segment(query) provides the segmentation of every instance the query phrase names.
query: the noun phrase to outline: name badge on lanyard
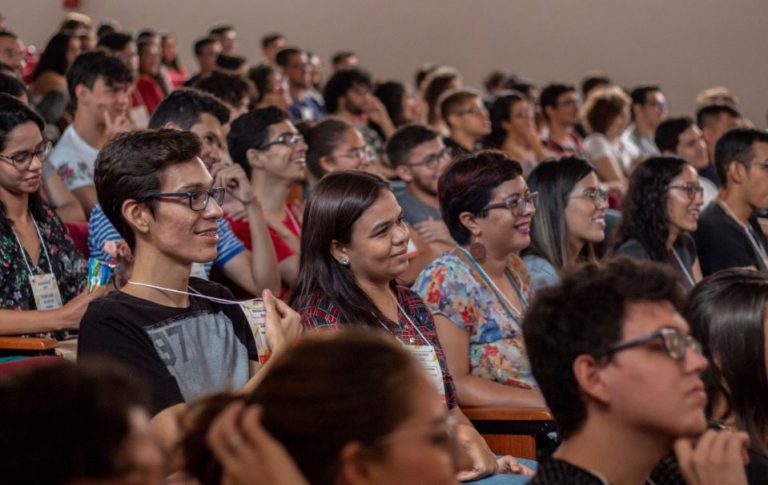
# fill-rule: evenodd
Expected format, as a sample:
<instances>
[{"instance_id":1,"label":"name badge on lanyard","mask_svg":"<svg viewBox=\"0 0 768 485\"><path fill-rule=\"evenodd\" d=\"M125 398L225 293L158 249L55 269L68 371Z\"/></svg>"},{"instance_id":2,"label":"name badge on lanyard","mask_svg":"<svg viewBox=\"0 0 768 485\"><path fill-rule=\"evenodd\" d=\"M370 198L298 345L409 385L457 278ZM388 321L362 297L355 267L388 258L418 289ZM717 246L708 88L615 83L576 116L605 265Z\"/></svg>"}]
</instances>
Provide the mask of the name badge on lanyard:
<instances>
[{"instance_id":1,"label":"name badge on lanyard","mask_svg":"<svg viewBox=\"0 0 768 485\"><path fill-rule=\"evenodd\" d=\"M444 404L446 401L446 396L442 371L440 364L433 346L429 345L414 345L404 344L405 348L409 351L422 366L430 380L436 387L441 398Z\"/></svg>"},{"instance_id":2,"label":"name badge on lanyard","mask_svg":"<svg viewBox=\"0 0 768 485\"><path fill-rule=\"evenodd\" d=\"M62 301L56 278L53 274L49 273L29 276L29 280L37 310L53 310L62 306Z\"/></svg>"},{"instance_id":3,"label":"name badge on lanyard","mask_svg":"<svg viewBox=\"0 0 768 485\"><path fill-rule=\"evenodd\" d=\"M28 271L28 278L37 310L53 310L62 306L62 301L61 296L56 278L53 272L52 261L46 245L35 219L32 216L32 221L36 229L42 248L46 254L50 272L43 274L36 274L28 262L24 248L14 230L14 235L17 241L21 255Z\"/></svg>"},{"instance_id":4,"label":"name badge on lanyard","mask_svg":"<svg viewBox=\"0 0 768 485\"><path fill-rule=\"evenodd\" d=\"M260 297L252 300L244 301L239 303L248 321L252 331L256 345L260 364L265 364L271 356L271 350L269 347L266 332L266 310L264 302Z\"/></svg>"}]
</instances>

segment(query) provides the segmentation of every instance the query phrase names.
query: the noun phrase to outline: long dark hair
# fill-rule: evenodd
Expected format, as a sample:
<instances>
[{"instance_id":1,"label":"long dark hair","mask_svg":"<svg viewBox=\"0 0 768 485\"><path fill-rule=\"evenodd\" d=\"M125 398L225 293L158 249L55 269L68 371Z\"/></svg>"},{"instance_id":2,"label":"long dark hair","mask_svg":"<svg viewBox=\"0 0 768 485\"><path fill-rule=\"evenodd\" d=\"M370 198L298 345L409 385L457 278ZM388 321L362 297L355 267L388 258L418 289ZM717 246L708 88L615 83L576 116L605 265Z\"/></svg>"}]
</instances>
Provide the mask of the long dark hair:
<instances>
[{"instance_id":1,"label":"long dark hair","mask_svg":"<svg viewBox=\"0 0 768 485\"><path fill-rule=\"evenodd\" d=\"M670 156L651 157L636 167L630 177L628 190L623 202L621 220L613 247L613 252L629 239L637 239L653 261L669 262L669 252L666 245L669 234L669 219L667 213L668 187L674 178L681 174L687 162L681 158Z\"/></svg>"},{"instance_id":2,"label":"long dark hair","mask_svg":"<svg viewBox=\"0 0 768 485\"><path fill-rule=\"evenodd\" d=\"M584 160L576 157L564 157L559 160L547 161L539 164L529 175L528 184L530 190L539 192L540 196L535 216L532 223L531 236L531 245L523 252L544 258L557 269L562 269L569 263L571 256L565 214L569 196L576 184L585 177L595 172L594 167ZM582 251L581 256L586 260L593 253L591 245L587 244Z\"/></svg>"},{"instance_id":3,"label":"long dark hair","mask_svg":"<svg viewBox=\"0 0 768 485\"><path fill-rule=\"evenodd\" d=\"M389 184L378 176L360 171L342 171L331 173L322 178L314 190L304 212L298 281L291 303L292 307L300 311L313 293L320 292L332 300L339 308L346 324L378 326L389 321L359 286L350 268L342 265L331 255L332 242L336 241L342 245L350 243L354 223L374 204L384 190L392 191Z\"/></svg>"},{"instance_id":4,"label":"long dark hair","mask_svg":"<svg viewBox=\"0 0 768 485\"><path fill-rule=\"evenodd\" d=\"M74 37L68 33L60 33L54 35L48 42L32 75L32 80L35 81L40 75L46 71L53 71L63 76L69 67L67 63L67 53L70 41Z\"/></svg>"},{"instance_id":5,"label":"long dark hair","mask_svg":"<svg viewBox=\"0 0 768 485\"><path fill-rule=\"evenodd\" d=\"M486 147L491 148L500 149L503 145L507 135L507 130L503 127L503 123L509 120L514 105L519 102L528 100L522 93L510 90L497 97L491 106L489 113L491 124L491 132L486 139Z\"/></svg>"},{"instance_id":6,"label":"long dark hair","mask_svg":"<svg viewBox=\"0 0 768 485\"><path fill-rule=\"evenodd\" d=\"M17 127L25 123L30 122L34 123L42 133L44 126L43 120L27 106L19 100L9 95L0 93L0 151L5 149L8 136L11 131ZM47 212L44 206L43 201L38 191L29 195L28 201L29 209L33 216L37 220L43 220L47 218ZM5 204L0 200L0 232L5 233L11 233L13 222L7 218Z\"/></svg>"},{"instance_id":7,"label":"long dark hair","mask_svg":"<svg viewBox=\"0 0 768 485\"><path fill-rule=\"evenodd\" d=\"M316 485L329 485L336 482L339 469L339 455L347 444L358 441L373 456L385 455L387 451L381 440L412 414L412 404L409 397L418 381L421 370L411 356L392 338L379 332L365 329L346 329L339 332L316 333L304 337L284 353L276 357L273 366L256 389L247 396L228 394L214 396L192 405L188 414L192 423L181 443L186 469L204 485L219 485L222 471L206 442L206 434L217 415L231 402L241 398L247 404L259 404L263 410L262 424L286 449L309 482Z\"/></svg>"},{"instance_id":8,"label":"long dark hair","mask_svg":"<svg viewBox=\"0 0 768 485\"><path fill-rule=\"evenodd\" d=\"M707 412L709 417L722 418L734 417L738 425L750 435L751 446L763 454L768 454L768 378L766 374L765 336L766 306L768 302L768 278L764 273L740 269L732 269L717 273L705 279L690 293L687 307L683 313L691 328L692 335L700 341L710 365L703 375L708 396ZM719 396L726 404L725 416L713 416L713 406Z\"/></svg>"}]
</instances>

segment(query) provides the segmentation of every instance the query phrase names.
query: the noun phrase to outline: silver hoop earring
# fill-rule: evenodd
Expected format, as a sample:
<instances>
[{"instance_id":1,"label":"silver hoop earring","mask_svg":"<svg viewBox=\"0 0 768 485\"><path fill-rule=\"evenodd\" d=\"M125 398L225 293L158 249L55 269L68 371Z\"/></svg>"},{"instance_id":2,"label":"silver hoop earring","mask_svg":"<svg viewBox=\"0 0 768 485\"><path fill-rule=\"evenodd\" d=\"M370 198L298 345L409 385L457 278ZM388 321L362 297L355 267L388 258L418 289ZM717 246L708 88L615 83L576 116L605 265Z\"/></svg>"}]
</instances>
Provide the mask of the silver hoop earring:
<instances>
[{"instance_id":1,"label":"silver hoop earring","mask_svg":"<svg viewBox=\"0 0 768 485\"><path fill-rule=\"evenodd\" d=\"M347 256L343 256L339 261L340 264L344 266L348 266L350 263L350 261L348 257Z\"/></svg>"}]
</instances>

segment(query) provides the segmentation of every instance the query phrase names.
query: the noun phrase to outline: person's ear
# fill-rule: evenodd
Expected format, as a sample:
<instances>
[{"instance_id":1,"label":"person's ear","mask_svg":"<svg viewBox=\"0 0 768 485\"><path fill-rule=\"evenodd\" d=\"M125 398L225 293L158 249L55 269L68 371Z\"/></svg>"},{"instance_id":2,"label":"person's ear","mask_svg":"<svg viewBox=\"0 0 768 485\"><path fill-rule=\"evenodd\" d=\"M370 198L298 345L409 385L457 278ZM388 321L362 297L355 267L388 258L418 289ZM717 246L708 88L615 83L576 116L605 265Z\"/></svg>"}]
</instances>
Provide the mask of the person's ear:
<instances>
[{"instance_id":1,"label":"person's ear","mask_svg":"<svg viewBox=\"0 0 768 485\"><path fill-rule=\"evenodd\" d=\"M75 86L75 95L78 102L82 102L82 101L87 99L88 94L90 94L91 90L87 88L88 87L83 84L79 84Z\"/></svg>"},{"instance_id":2,"label":"person's ear","mask_svg":"<svg viewBox=\"0 0 768 485\"><path fill-rule=\"evenodd\" d=\"M252 168L257 169L264 170L267 157L266 152L253 148L249 148L246 152L246 158L249 164Z\"/></svg>"},{"instance_id":3,"label":"person's ear","mask_svg":"<svg viewBox=\"0 0 768 485\"><path fill-rule=\"evenodd\" d=\"M335 485L365 485L375 483L374 462L366 455L365 450L362 444L358 442L352 442L345 445L340 452L338 456L338 463L336 480L334 482Z\"/></svg>"},{"instance_id":4,"label":"person's ear","mask_svg":"<svg viewBox=\"0 0 768 485\"><path fill-rule=\"evenodd\" d=\"M608 384L602 371L605 367L600 365L596 358L590 355L584 354L580 354L574 361L572 367L572 371L580 389L591 398L602 404L606 405L610 403L610 389Z\"/></svg>"},{"instance_id":5,"label":"person's ear","mask_svg":"<svg viewBox=\"0 0 768 485\"><path fill-rule=\"evenodd\" d=\"M406 183L409 183L413 181L413 177L410 168L403 165L397 165L395 169L396 173L401 180Z\"/></svg>"},{"instance_id":6,"label":"person's ear","mask_svg":"<svg viewBox=\"0 0 768 485\"><path fill-rule=\"evenodd\" d=\"M331 247L330 249L331 255L336 261L340 262L346 259L347 261L349 260L348 255L348 249L336 240L331 241Z\"/></svg>"},{"instance_id":7,"label":"person's ear","mask_svg":"<svg viewBox=\"0 0 768 485\"><path fill-rule=\"evenodd\" d=\"M480 236L482 232L478 223L477 216L467 211L465 211L459 214L459 221L474 237Z\"/></svg>"},{"instance_id":8,"label":"person's ear","mask_svg":"<svg viewBox=\"0 0 768 485\"><path fill-rule=\"evenodd\" d=\"M727 172L728 179L738 184L742 184L749 176L747 167L738 161L734 160L729 162Z\"/></svg>"},{"instance_id":9,"label":"person's ear","mask_svg":"<svg viewBox=\"0 0 768 485\"><path fill-rule=\"evenodd\" d=\"M336 163L333 162L331 156L321 156L318 161L320 166L324 173L330 173L336 169Z\"/></svg>"},{"instance_id":10,"label":"person's ear","mask_svg":"<svg viewBox=\"0 0 768 485\"><path fill-rule=\"evenodd\" d=\"M149 233L149 229L150 223L155 219L145 203L136 201L135 199L128 199L123 202L121 209L122 216L131 228L138 234L145 234Z\"/></svg>"}]
</instances>

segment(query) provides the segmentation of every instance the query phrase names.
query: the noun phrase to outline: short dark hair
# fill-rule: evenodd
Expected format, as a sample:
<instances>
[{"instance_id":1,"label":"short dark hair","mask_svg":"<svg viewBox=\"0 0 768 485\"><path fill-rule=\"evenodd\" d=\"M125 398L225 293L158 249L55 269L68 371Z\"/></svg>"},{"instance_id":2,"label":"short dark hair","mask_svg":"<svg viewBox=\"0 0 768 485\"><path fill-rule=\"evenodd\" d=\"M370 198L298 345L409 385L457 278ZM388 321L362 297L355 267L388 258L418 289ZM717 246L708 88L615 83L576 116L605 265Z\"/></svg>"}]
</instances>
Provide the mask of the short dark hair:
<instances>
[{"instance_id":1,"label":"short dark hair","mask_svg":"<svg viewBox=\"0 0 768 485\"><path fill-rule=\"evenodd\" d=\"M327 174L320 163L321 158L330 156L342 141L344 136L349 130L354 130L353 126L341 118L334 116L330 116L325 118L314 125L304 129L304 134L308 148L306 156L306 161L307 167L315 178L320 179Z\"/></svg>"},{"instance_id":2,"label":"short dark hair","mask_svg":"<svg viewBox=\"0 0 768 485\"><path fill-rule=\"evenodd\" d=\"M202 52L205 46L219 42L214 37L206 36L195 41L193 45L194 53L196 57L202 56Z\"/></svg>"},{"instance_id":3,"label":"short dark hair","mask_svg":"<svg viewBox=\"0 0 768 485\"><path fill-rule=\"evenodd\" d=\"M7 94L16 98L20 98L28 94L25 86L19 79L14 76L0 72L0 93Z\"/></svg>"},{"instance_id":4,"label":"short dark hair","mask_svg":"<svg viewBox=\"0 0 768 485\"><path fill-rule=\"evenodd\" d=\"M5 450L14 450L0 455L0 466L3 470L3 480L9 483L32 483L63 484L85 479L100 481L124 476L124 446L132 431L131 414L136 408L146 408L146 393L140 383L125 370L107 361L72 364L60 359L60 363L42 365L24 372L19 372L0 382L0 414L4 423L0 444ZM79 437L72 441L71 431L76 429Z\"/></svg>"},{"instance_id":5,"label":"short dark hair","mask_svg":"<svg viewBox=\"0 0 768 485\"><path fill-rule=\"evenodd\" d=\"M272 106L261 109L253 110L239 117L231 123L227 141L230 156L234 162L240 165L250 178L251 168L246 155L247 151L253 148L257 149L266 143L269 137L269 127L287 120L287 115L279 108Z\"/></svg>"},{"instance_id":6,"label":"short dark hair","mask_svg":"<svg viewBox=\"0 0 768 485\"><path fill-rule=\"evenodd\" d=\"M385 81L387 82L378 83L373 92L374 96L379 99L386 109L395 127L399 127L407 122L404 110L404 99L407 94L404 84L398 81Z\"/></svg>"},{"instance_id":7,"label":"short dark hair","mask_svg":"<svg viewBox=\"0 0 768 485\"><path fill-rule=\"evenodd\" d=\"M580 355L600 356L622 338L622 332L629 304L644 300L657 302L670 301L679 312L684 300L684 294L672 269L659 263L633 261L628 258L619 258L599 264L588 263L567 271L558 285L537 290L536 297L527 311L523 323L523 334L533 374L554 417L561 438L568 439L580 430L587 418L586 404L572 370L574 361Z\"/></svg>"},{"instance_id":8,"label":"short dark hair","mask_svg":"<svg viewBox=\"0 0 768 485\"><path fill-rule=\"evenodd\" d=\"M326 83L323 93L326 108L329 113L335 113L338 109L338 102L340 98L344 96L356 85L364 85L368 87L372 87L372 82L370 74L366 71L362 69L354 67L350 67L337 70Z\"/></svg>"},{"instance_id":9,"label":"short dark hair","mask_svg":"<svg viewBox=\"0 0 768 485\"><path fill-rule=\"evenodd\" d=\"M208 76L197 81L194 85L195 88L215 96L222 101L232 106L240 106L244 97L249 97L252 89L251 83L238 75L225 73L218 71L214 71Z\"/></svg>"},{"instance_id":10,"label":"short dark hair","mask_svg":"<svg viewBox=\"0 0 768 485\"><path fill-rule=\"evenodd\" d=\"M209 31L209 35L214 36L220 35L230 31L235 31L235 27L230 24L222 24L212 27Z\"/></svg>"},{"instance_id":11,"label":"short dark hair","mask_svg":"<svg viewBox=\"0 0 768 485\"><path fill-rule=\"evenodd\" d=\"M523 172L519 163L513 160L504 152L497 150L482 150L476 153L463 156L452 163L438 181L438 194L443 220L446 224L452 237L458 244L465 245L470 242L470 231L464 226L459 217L462 212L469 212L479 217L487 217L488 211L483 209L491 200L493 191L500 185L507 181L522 176Z\"/></svg>"},{"instance_id":12,"label":"short dark hair","mask_svg":"<svg viewBox=\"0 0 768 485\"><path fill-rule=\"evenodd\" d=\"M134 232L122 215L122 205L127 200L145 201L150 210L154 213L156 201L147 197L161 189L163 171L171 166L186 162L200 155L202 147L200 139L193 132L170 129L146 130L121 134L109 141L100 151L95 162L94 179L99 203L104 213L133 251L136 241Z\"/></svg>"},{"instance_id":13,"label":"short dark hair","mask_svg":"<svg viewBox=\"0 0 768 485\"><path fill-rule=\"evenodd\" d=\"M422 144L438 138L440 134L434 130L424 125L418 124L409 124L399 127L389 139L386 145L386 152L389 159L393 166L407 165L409 162L410 154L413 149Z\"/></svg>"},{"instance_id":14,"label":"short dark hair","mask_svg":"<svg viewBox=\"0 0 768 485\"><path fill-rule=\"evenodd\" d=\"M78 56L67 72L66 77L70 98L76 102L76 86L83 85L92 90L95 83L101 76L106 85L111 87L118 83L128 85L132 83L133 79L133 75L127 66L121 61L115 57L102 51L96 50L84 53Z\"/></svg>"},{"instance_id":15,"label":"short dark hair","mask_svg":"<svg viewBox=\"0 0 768 485\"><path fill-rule=\"evenodd\" d=\"M645 104L648 94L661 91L660 87L656 85L644 85L633 88L630 93L631 103L633 105L641 105Z\"/></svg>"},{"instance_id":16,"label":"short dark hair","mask_svg":"<svg viewBox=\"0 0 768 485\"><path fill-rule=\"evenodd\" d=\"M723 187L727 186L728 181L727 178L728 167L732 161L736 161L749 169L752 161L755 156L754 142L768 143L768 132L752 128L735 128L725 133L717 142L715 149L715 165Z\"/></svg>"},{"instance_id":17,"label":"short dark hair","mask_svg":"<svg viewBox=\"0 0 768 485\"><path fill-rule=\"evenodd\" d=\"M0 38L5 37L9 37L13 39L18 39L18 36L13 32L9 30L0 30Z\"/></svg>"},{"instance_id":18,"label":"short dark hair","mask_svg":"<svg viewBox=\"0 0 768 485\"><path fill-rule=\"evenodd\" d=\"M278 66L282 67L286 67L291 57L295 55L299 55L305 52L297 47L290 46L284 48L277 52L275 62Z\"/></svg>"},{"instance_id":19,"label":"short dark hair","mask_svg":"<svg viewBox=\"0 0 768 485\"><path fill-rule=\"evenodd\" d=\"M275 73L275 67L267 63L262 63L250 68L247 75L255 89L254 101L257 103L262 101L271 88L271 81L270 77Z\"/></svg>"},{"instance_id":20,"label":"short dark hair","mask_svg":"<svg viewBox=\"0 0 768 485\"><path fill-rule=\"evenodd\" d=\"M610 78L604 75L591 75L584 78L581 83L581 90L582 96L586 98L591 91L597 87L604 85L609 85L613 83Z\"/></svg>"},{"instance_id":21,"label":"short dark hair","mask_svg":"<svg viewBox=\"0 0 768 485\"><path fill-rule=\"evenodd\" d=\"M742 116L740 112L733 106L724 104L711 104L701 107L696 114L696 121L699 128L703 129L718 121L723 114L727 115L734 118L741 118Z\"/></svg>"},{"instance_id":22,"label":"short dark hair","mask_svg":"<svg viewBox=\"0 0 768 485\"><path fill-rule=\"evenodd\" d=\"M669 118L658 125L655 132L654 140L658 148L662 153L667 152L676 153L680 135L694 125L693 118L686 116L681 117Z\"/></svg>"},{"instance_id":23,"label":"short dark hair","mask_svg":"<svg viewBox=\"0 0 768 485\"><path fill-rule=\"evenodd\" d=\"M240 56L232 56L224 54L220 54L216 60L216 65L220 68L228 70L237 70L247 63L247 58Z\"/></svg>"},{"instance_id":24,"label":"short dark hair","mask_svg":"<svg viewBox=\"0 0 768 485\"><path fill-rule=\"evenodd\" d=\"M543 88L540 94L539 101L543 116L548 119L546 108L549 107L557 108L560 96L566 93L576 92L576 88L572 85L554 83L548 85Z\"/></svg>"},{"instance_id":25,"label":"short dark hair","mask_svg":"<svg viewBox=\"0 0 768 485\"><path fill-rule=\"evenodd\" d=\"M122 51L129 43L133 42L133 36L124 32L114 32L105 35L99 39L97 46L99 47L103 47L111 51Z\"/></svg>"},{"instance_id":26,"label":"short dark hair","mask_svg":"<svg viewBox=\"0 0 768 485\"><path fill-rule=\"evenodd\" d=\"M184 130L189 130L192 126L200 121L200 116L205 113L215 116L223 126L229 121L229 109L216 97L197 89L189 88L183 88L174 91L170 94L158 105L149 122L149 128L158 130L170 122L175 124Z\"/></svg>"},{"instance_id":27,"label":"short dark hair","mask_svg":"<svg viewBox=\"0 0 768 485\"><path fill-rule=\"evenodd\" d=\"M519 91L507 90L498 95L490 106L489 112L489 116L491 123L491 133L486 137L485 146L489 148L495 148L500 149L503 145L507 136L507 130L504 126L508 121L515 105L523 101L528 101L528 97Z\"/></svg>"},{"instance_id":28,"label":"short dark hair","mask_svg":"<svg viewBox=\"0 0 768 485\"><path fill-rule=\"evenodd\" d=\"M449 116L456 113L465 103L472 100L481 98L481 94L473 89L465 88L459 88L445 92L439 99L439 113L446 125L450 128Z\"/></svg>"},{"instance_id":29,"label":"short dark hair","mask_svg":"<svg viewBox=\"0 0 768 485\"><path fill-rule=\"evenodd\" d=\"M280 39L285 39L284 35L280 33L271 33L264 35L261 39L261 43L262 49L267 48L271 44L275 42Z\"/></svg>"},{"instance_id":30,"label":"short dark hair","mask_svg":"<svg viewBox=\"0 0 768 485\"><path fill-rule=\"evenodd\" d=\"M346 50L342 50L344 51L339 51L333 54L331 58L332 66L336 66L341 63L350 58L357 56L354 52Z\"/></svg>"}]
</instances>

